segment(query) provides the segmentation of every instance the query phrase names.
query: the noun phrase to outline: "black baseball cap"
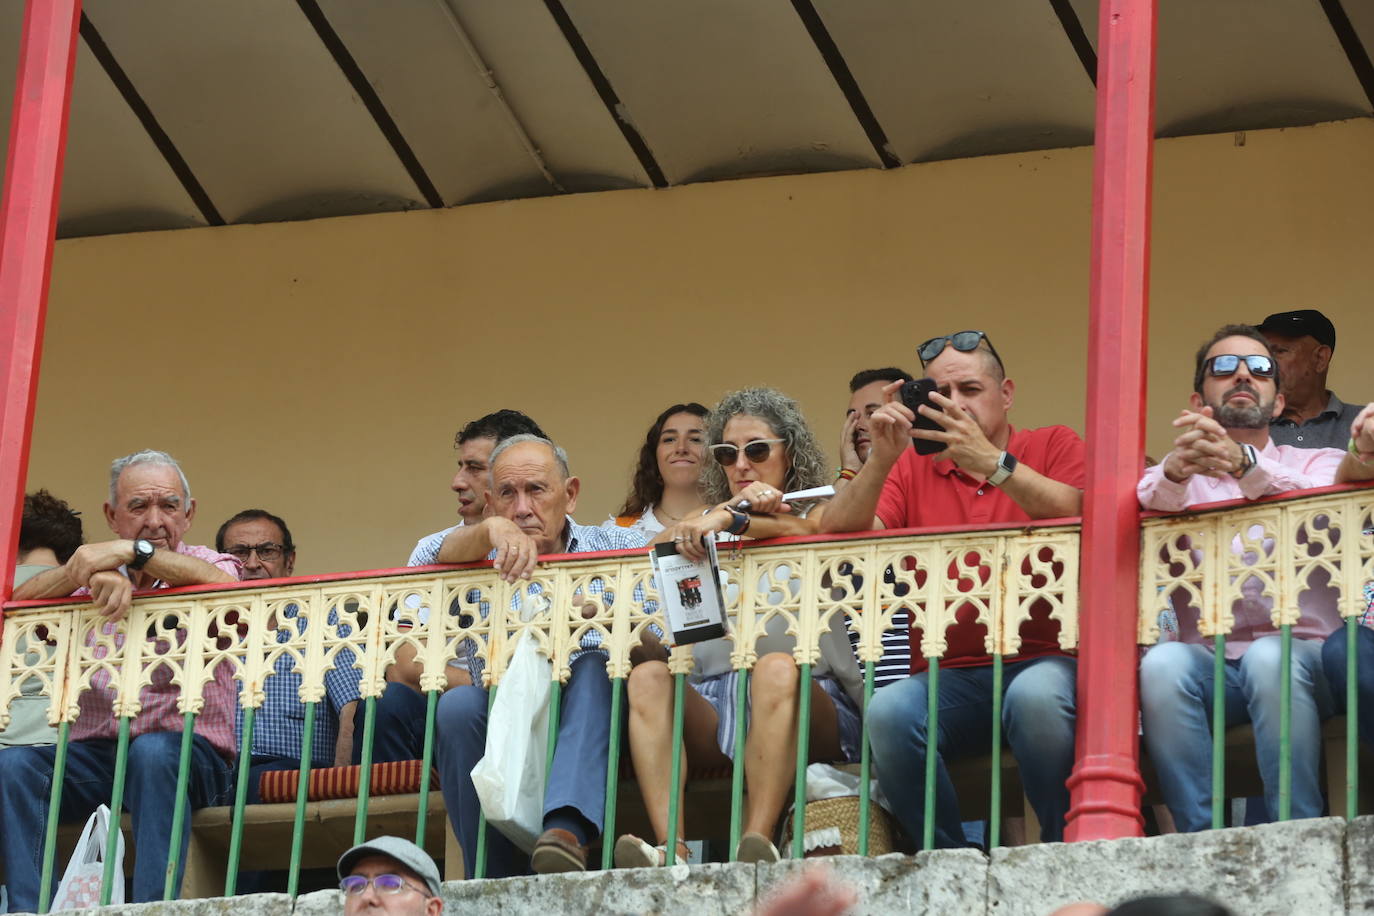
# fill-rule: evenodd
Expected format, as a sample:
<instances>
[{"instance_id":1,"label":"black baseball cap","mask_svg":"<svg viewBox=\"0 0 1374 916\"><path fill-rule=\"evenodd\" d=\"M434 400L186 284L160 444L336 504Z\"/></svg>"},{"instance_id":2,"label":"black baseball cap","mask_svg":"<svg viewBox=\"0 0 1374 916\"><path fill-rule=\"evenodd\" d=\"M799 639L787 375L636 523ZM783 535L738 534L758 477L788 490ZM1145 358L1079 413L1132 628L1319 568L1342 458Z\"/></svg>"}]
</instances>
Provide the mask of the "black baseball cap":
<instances>
[{"instance_id":1,"label":"black baseball cap","mask_svg":"<svg viewBox=\"0 0 1374 916\"><path fill-rule=\"evenodd\" d=\"M1334 349L1336 344L1336 332L1333 324L1324 314L1314 309L1303 309L1272 314L1256 326L1259 331L1273 333L1283 337L1294 338L1305 336L1311 336L1319 342Z\"/></svg>"}]
</instances>

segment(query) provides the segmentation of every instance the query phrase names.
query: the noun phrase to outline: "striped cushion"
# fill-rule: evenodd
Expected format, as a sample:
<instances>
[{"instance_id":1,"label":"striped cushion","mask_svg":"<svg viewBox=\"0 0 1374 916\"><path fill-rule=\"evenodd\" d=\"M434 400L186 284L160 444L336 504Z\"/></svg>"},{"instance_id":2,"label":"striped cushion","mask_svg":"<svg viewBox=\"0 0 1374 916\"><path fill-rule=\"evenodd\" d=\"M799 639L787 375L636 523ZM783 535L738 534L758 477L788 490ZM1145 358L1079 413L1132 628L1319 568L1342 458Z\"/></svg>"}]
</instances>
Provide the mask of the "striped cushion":
<instances>
[{"instance_id":1,"label":"striped cushion","mask_svg":"<svg viewBox=\"0 0 1374 916\"><path fill-rule=\"evenodd\" d=\"M372 764L369 797L415 793L419 791L422 760L406 760ZM314 769L310 771L307 800L314 801L357 797L361 767L353 765ZM263 803L295 802L299 783L299 770L264 771L260 776L259 792ZM430 787L433 792L439 789L438 773L431 771Z\"/></svg>"}]
</instances>

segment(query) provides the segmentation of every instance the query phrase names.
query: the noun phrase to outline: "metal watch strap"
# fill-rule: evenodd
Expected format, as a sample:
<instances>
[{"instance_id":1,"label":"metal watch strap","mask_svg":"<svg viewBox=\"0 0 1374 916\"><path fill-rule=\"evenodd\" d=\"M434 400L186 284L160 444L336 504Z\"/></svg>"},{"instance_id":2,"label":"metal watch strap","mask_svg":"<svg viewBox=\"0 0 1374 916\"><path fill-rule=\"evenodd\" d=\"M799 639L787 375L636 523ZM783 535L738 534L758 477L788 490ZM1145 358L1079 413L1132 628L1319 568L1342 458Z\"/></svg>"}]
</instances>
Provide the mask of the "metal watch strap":
<instances>
[{"instance_id":1,"label":"metal watch strap","mask_svg":"<svg viewBox=\"0 0 1374 916\"><path fill-rule=\"evenodd\" d=\"M1013 473L1018 463L1016 458L1004 449L999 457L997 468L987 479L987 483L993 486L1001 486Z\"/></svg>"}]
</instances>

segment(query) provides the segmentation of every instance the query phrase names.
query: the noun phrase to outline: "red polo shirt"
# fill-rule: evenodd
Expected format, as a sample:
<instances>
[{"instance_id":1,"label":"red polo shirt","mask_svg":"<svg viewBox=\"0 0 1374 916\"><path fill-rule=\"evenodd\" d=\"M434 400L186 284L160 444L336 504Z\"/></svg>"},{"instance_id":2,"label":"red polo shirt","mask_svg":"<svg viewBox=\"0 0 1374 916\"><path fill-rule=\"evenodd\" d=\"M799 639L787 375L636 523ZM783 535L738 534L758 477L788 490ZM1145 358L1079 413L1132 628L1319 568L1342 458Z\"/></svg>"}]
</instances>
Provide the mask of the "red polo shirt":
<instances>
[{"instance_id":1,"label":"red polo shirt","mask_svg":"<svg viewBox=\"0 0 1374 916\"><path fill-rule=\"evenodd\" d=\"M931 527L964 524L989 524L1031 520L1025 511L999 488L977 481L960 471L950 459L918 455L913 447L904 453L889 473L875 512L886 528ZM1081 489L1085 486L1084 443L1074 431L1061 425L1027 430L1011 429L1006 449L1025 465L1050 478ZM978 613L972 605L962 605L956 612L956 623L946 634L948 649L941 661L942 667L969 667L992 664L985 650L986 625L972 623ZM1022 626L1021 653L1007 661L1018 661L1050 654L1063 654L1056 643L1060 624L1048 618L1050 607L1043 600L1032 607L1030 620ZM921 653L921 629L910 630L913 674L928 667ZM950 569L951 578L957 578L956 570Z\"/></svg>"}]
</instances>

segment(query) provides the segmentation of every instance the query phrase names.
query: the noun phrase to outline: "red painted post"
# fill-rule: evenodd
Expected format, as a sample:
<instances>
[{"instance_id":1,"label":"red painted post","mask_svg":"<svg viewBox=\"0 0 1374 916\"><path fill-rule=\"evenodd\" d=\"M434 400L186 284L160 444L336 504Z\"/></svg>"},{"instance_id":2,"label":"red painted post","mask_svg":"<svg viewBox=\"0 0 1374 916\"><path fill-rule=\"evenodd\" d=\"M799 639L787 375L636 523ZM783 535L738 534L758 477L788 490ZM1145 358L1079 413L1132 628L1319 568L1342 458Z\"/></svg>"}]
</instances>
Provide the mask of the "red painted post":
<instances>
[{"instance_id":1,"label":"red painted post","mask_svg":"<svg viewBox=\"0 0 1374 916\"><path fill-rule=\"evenodd\" d=\"M5 390L0 398L0 601L10 596L20 526L56 224L81 5L79 0L31 0L26 4L0 214L0 347L8 347L2 369Z\"/></svg>"},{"instance_id":2,"label":"red painted post","mask_svg":"<svg viewBox=\"0 0 1374 916\"><path fill-rule=\"evenodd\" d=\"M1069 782L1071 801L1066 836L1069 841L1141 836L1138 716L1136 625L1140 537L1135 486L1143 467L1152 150L1156 0L1100 0L1087 393L1087 485L1084 502L1080 589L1081 635L1078 675L1077 760Z\"/></svg>"}]
</instances>

